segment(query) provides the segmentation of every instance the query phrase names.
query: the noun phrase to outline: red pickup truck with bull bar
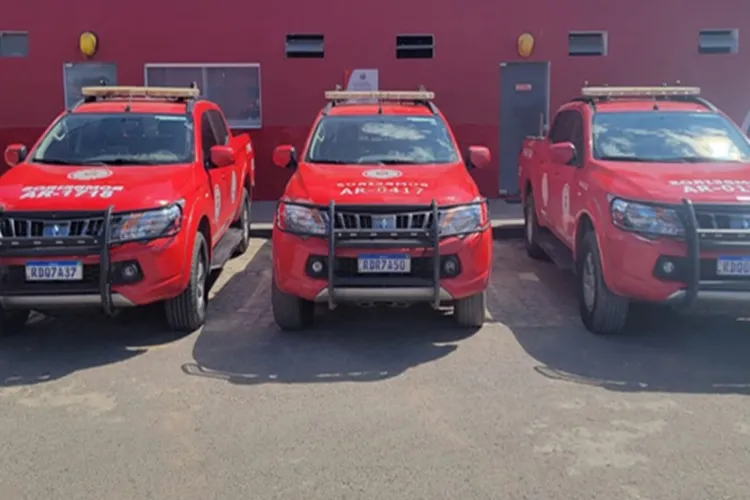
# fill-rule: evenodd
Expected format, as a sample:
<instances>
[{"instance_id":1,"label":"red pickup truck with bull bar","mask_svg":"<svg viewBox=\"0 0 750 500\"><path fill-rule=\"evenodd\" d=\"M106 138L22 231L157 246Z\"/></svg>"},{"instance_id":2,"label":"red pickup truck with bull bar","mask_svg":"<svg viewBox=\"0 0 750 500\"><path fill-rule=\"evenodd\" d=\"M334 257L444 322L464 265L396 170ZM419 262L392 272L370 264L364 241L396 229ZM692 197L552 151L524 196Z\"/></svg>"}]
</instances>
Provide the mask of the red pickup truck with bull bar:
<instances>
[{"instance_id":1,"label":"red pickup truck with bull bar","mask_svg":"<svg viewBox=\"0 0 750 500\"><path fill-rule=\"evenodd\" d=\"M485 294L492 268L492 236L487 204L469 173L469 168L487 168L491 157L488 148L471 145L463 158L448 123L434 104L432 91L396 92L326 91L327 104L317 117L300 157L291 145L277 146L272 157L276 166L294 170L276 212L273 231L273 276L272 303L275 320L282 329L302 329L313 324L315 303L326 303L330 310L341 304L405 306L417 302L429 302L436 308L453 305L457 323L470 327L482 326L485 318Z\"/></svg>"},{"instance_id":2,"label":"red pickup truck with bull bar","mask_svg":"<svg viewBox=\"0 0 750 500\"><path fill-rule=\"evenodd\" d=\"M519 180L525 208L527 253L533 258L551 258L559 267L572 269L577 274L580 314L586 327L594 333L617 333L625 328L631 301L659 303L688 307L697 301L746 303L750 298L750 144L740 128L711 103L701 97L699 87L584 87L581 96L559 108L547 137L526 138L519 160Z\"/></svg>"},{"instance_id":3,"label":"red pickup truck with bull bar","mask_svg":"<svg viewBox=\"0 0 750 500\"><path fill-rule=\"evenodd\" d=\"M9 145L4 158L12 168L0 178L0 332L8 333L24 325L31 311L80 306L100 307L109 315L122 308L164 301L168 323L174 330L191 331L202 325L206 314L207 278L210 270L220 268L234 254L244 252L249 246L251 193L254 182L254 155L249 135L233 136L218 105L200 98L198 88L134 87L85 87L82 101L56 118L30 151L22 144Z\"/></svg>"}]
</instances>

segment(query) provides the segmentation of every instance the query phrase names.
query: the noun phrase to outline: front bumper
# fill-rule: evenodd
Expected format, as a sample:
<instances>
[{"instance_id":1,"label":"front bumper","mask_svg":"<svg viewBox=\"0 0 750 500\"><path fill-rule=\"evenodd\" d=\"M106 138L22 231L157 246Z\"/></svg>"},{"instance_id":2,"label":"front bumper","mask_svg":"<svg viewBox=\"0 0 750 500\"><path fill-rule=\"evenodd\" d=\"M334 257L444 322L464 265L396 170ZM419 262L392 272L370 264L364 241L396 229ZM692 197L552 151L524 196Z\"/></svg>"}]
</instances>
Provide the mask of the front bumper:
<instances>
[{"instance_id":1,"label":"front bumper","mask_svg":"<svg viewBox=\"0 0 750 500\"><path fill-rule=\"evenodd\" d=\"M0 212L0 231L5 230L0 237L0 305L5 308L49 309L67 307L100 307L109 315L115 309L141 305L179 293L182 256L180 248L173 241L174 237L131 240L126 242L112 241L113 211L110 207L103 211L68 211ZM27 281L24 269L26 261L37 260L74 260L81 263L83 276L79 281ZM72 236L39 236L37 230L31 235L31 224L49 224L53 222L74 226L82 221L89 225ZM20 221L29 225L25 233L18 236L13 228Z\"/></svg>"},{"instance_id":2,"label":"front bumper","mask_svg":"<svg viewBox=\"0 0 750 500\"><path fill-rule=\"evenodd\" d=\"M750 300L750 276L720 276L717 271L717 259L722 256L750 256L750 206L745 204L695 204L686 198L679 206L663 205L678 211L685 228L685 236L678 238L645 238L629 232L614 229L608 240L608 285L613 292L636 299L663 303L688 308L696 302L741 302ZM725 228L731 218L736 221L747 220L747 228ZM724 222L720 225L714 221L724 216ZM707 223L713 217L714 224Z\"/></svg>"},{"instance_id":3,"label":"front bumper","mask_svg":"<svg viewBox=\"0 0 750 500\"><path fill-rule=\"evenodd\" d=\"M434 201L428 205L342 205L331 201L327 207L293 201L283 203L321 210L328 219L328 232L324 235L298 232L274 226L274 272L277 283L283 291L320 303L326 303L331 310L341 303L380 302L429 302L435 307L465 295L468 289L475 293L485 288L491 271L491 232L489 223L466 233L441 237L437 223L426 223L420 228L413 227L379 230L368 227L348 227L342 222L352 215L369 214L405 217L411 214L427 214L432 221L439 221L439 211L455 207L486 204L486 200L441 207ZM399 275L357 274L356 269L356 256L364 251L375 252L384 250L410 254L413 272L408 276ZM445 275L444 265L447 258L459 263L460 274L450 277ZM320 259L324 274L315 279L308 270L311 259Z\"/></svg>"}]
</instances>

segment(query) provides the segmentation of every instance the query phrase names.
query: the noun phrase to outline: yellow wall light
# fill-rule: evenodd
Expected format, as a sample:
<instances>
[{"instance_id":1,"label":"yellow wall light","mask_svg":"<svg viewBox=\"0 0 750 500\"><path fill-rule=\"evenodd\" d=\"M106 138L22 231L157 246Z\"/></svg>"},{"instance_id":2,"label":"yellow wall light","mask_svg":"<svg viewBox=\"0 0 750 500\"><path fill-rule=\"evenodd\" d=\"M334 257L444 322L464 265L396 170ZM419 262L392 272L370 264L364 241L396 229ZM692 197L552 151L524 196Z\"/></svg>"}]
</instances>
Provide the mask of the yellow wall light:
<instances>
[{"instance_id":1,"label":"yellow wall light","mask_svg":"<svg viewBox=\"0 0 750 500\"><path fill-rule=\"evenodd\" d=\"M534 36L529 33L523 33L518 37L517 42L517 50L520 57L526 58L532 55L535 42Z\"/></svg>"},{"instance_id":2,"label":"yellow wall light","mask_svg":"<svg viewBox=\"0 0 750 500\"><path fill-rule=\"evenodd\" d=\"M82 54L86 57L91 57L95 55L97 51L98 47L98 38L93 32L87 31L82 33L79 37L79 48Z\"/></svg>"}]
</instances>

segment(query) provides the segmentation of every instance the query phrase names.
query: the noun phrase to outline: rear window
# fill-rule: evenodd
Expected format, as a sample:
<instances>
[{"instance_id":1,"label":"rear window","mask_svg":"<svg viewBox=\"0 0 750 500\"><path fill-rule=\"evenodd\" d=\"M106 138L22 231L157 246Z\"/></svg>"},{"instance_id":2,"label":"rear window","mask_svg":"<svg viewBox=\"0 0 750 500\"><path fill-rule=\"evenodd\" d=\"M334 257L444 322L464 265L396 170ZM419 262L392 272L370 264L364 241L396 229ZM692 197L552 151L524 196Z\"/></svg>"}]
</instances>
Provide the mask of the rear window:
<instances>
[{"instance_id":1,"label":"rear window","mask_svg":"<svg viewBox=\"0 0 750 500\"><path fill-rule=\"evenodd\" d=\"M679 162L727 162L750 161L750 146L747 138L737 126L720 114L700 112L656 111L645 111L641 112L604 112L595 114L592 123L592 133L594 157L605 160Z\"/></svg>"},{"instance_id":2,"label":"rear window","mask_svg":"<svg viewBox=\"0 0 750 500\"><path fill-rule=\"evenodd\" d=\"M363 116L328 116L320 120L313 134L305 160L312 163L323 163L365 165L394 164L442 164L458 162L459 158L455 144L444 121L440 117L422 116L361 115Z\"/></svg>"},{"instance_id":3,"label":"rear window","mask_svg":"<svg viewBox=\"0 0 750 500\"><path fill-rule=\"evenodd\" d=\"M126 113L107 114L91 113L73 113L62 116L42 139L32 156L32 161L40 163L87 165L152 165L186 163L192 162L194 157L192 118L186 115Z\"/></svg>"}]
</instances>

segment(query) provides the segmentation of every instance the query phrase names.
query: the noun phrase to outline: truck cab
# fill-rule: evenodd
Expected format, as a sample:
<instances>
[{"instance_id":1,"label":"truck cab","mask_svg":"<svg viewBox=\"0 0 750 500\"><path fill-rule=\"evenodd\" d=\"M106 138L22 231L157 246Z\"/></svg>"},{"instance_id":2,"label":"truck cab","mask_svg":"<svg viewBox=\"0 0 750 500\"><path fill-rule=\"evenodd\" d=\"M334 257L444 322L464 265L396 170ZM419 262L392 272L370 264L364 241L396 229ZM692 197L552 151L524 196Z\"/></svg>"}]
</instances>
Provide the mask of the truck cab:
<instances>
[{"instance_id":1,"label":"truck cab","mask_svg":"<svg viewBox=\"0 0 750 500\"><path fill-rule=\"evenodd\" d=\"M700 97L699 87L585 87L581 96L560 107L547 136L526 139L519 157L519 181L525 209L526 247L531 258L553 260L559 267L573 270L577 275L581 320L595 333L612 333L624 330L631 301L662 303L687 308L697 301L741 303L750 299L750 143L742 130L710 102Z\"/></svg>"}]
</instances>

